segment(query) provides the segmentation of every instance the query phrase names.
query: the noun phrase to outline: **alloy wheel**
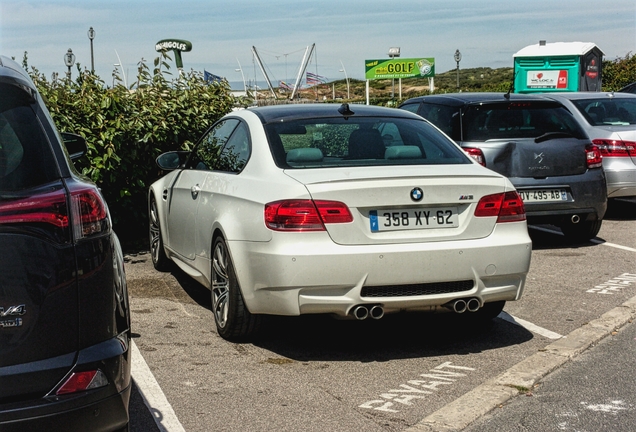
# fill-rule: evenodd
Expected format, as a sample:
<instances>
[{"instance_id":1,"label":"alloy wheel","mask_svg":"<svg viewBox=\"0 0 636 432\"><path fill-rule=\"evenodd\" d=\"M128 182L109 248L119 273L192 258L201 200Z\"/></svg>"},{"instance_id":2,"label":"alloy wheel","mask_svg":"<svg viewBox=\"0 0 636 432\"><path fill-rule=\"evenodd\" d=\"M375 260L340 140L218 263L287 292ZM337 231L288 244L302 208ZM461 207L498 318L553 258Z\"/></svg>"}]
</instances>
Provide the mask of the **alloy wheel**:
<instances>
[{"instance_id":1,"label":"alloy wheel","mask_svg":"<svg viewBox=\"0 0 636 432\"><path fill-rule=\"evenodd\" d=\"M228 253L223 242L218 242L215 246L213 257L212 304L213 310L216 322L219 327L224 328L227 324L229 308L229 289L228 262Z\"/></svg>"},{"instance_id":2,"label":"alloy wheel","mask_svg":"<svg viewBox=\"0 0 636 432\"><path fill-rule=\"evenodd\" d=\"M161 250L161 235L157 211L157 207L154 198L151 202L150 211L150 224L149 222L150 241L151 255L154 263L158 262L160 258L159 254Z\"/></svg>"}]
</instances>

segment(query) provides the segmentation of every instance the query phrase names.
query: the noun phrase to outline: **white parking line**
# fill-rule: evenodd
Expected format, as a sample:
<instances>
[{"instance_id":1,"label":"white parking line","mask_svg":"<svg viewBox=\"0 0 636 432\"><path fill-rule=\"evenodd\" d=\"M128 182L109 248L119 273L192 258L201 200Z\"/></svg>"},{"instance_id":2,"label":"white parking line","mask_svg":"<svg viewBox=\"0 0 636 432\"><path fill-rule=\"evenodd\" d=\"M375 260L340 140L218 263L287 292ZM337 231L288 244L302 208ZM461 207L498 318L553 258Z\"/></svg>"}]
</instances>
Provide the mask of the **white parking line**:
<instances>
[{"instance_id":1,"label":"white parking line","mask_svg":"<svg viewBox=\"0 0 636 432\"><path fill-rule=\"evenodd\" d=\"M185 430L179 421L173 409L167 400L164 394L136 345L132 340L130 345L132 358L131 362L132 376L146 405L151 413L158 427L161 432L185 432Z\"/></svg>"},{"instance_id":2,"label":"white parking line","mask_svg":"<svg viewBox=\"0 0 636 432\"><path fill-rule=\"evenodd\" d=\"M636 252L636 249L634 248L629 247L611 243L602 241L600 240L592 239L591 242L597 244L615 248L624 250L632 252Z\"/></svg>"},{"instance_id":3,"label":"white parking line","mask_svg":"<svg viewBox=\"0 0 636 432\"><path fill-rule=\"evenodd\" d=\"M591 239L590 242L597 244L624 250L632 252L636 252L636 249L629 247L603 241L604 240ZM562 231L551 229L538 226L529 226L529 228L549 233L555 234L562 235Z\"/></svg>"},{"instance_id":4,"label":"white parking line","mask_svg":"<svg viewBox=\"0 0 636 432\"><path fill-rule=\"evenodd\" d=\"M543 328L522 319L514 317L510 315L503 310L497 317L504 320L517 325L523 327L529 331L554 340L562 338L563 336L559 334Z\"/></svg>"}]
</instances>

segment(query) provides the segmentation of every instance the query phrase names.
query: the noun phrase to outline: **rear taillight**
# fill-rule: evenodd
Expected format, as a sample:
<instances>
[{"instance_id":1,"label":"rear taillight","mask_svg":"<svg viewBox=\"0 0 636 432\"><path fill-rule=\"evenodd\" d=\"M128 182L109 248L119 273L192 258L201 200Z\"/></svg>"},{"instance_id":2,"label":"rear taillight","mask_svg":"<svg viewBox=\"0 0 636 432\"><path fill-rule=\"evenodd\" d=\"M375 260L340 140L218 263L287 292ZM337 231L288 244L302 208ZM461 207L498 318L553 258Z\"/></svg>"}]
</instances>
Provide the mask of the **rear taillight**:
<instances>
[{"instance_id":1,"label":"rear taillight","mask_svg":"<svg viewBox=\"0 0 636 432\"><path fill-rule=\"evenodd\" d=\"M108 215L105 203L97 188L88 186L82 186L71 190L71 205L74 223L73 228L74 236L76 240L91 236L108 230Z\"/></svg>"},{"instance_id":2,"label":"rear taillight","mask_svg":"<svg viewBox=\"0 0 636 432\"><path fill-rule=\"evenodd\" d=\"M510 191L510 192L495 194L482 197L478 203L475 212L475 217L493 217L497 216L497 223L508 222L514 222L526 220L526 214L522 199L516 191Z\"/></svg>"},{"instance_id":3,"label":"rear taillight","mask_svg":"<svg viewBox=\"0 0 636 432\"><path fill-rule=\"evenodd\" d=\"M597 145L591 144L593 145L587 145L585 150L586 154L586 162L588 168L600 168L602 165L602 158L603 158L601 150Z\"/></svg>"},{"instance_id":4,"label":"rear taillight","mask_svg":"<svg viewBox=\"0 0 636 432\"><path fill-rule=\"evenodd\" d=\"M107 378L101 370L95 370L91 371L72 373L70 376L54 394L59 395L74 393L102 387L108 384Z\"/></svg>"},{"instance_id":5,"label":"rear taillight","mask_svg":"<svg viewBox=\"0 0 636 432\"><path fill-rule=\"evenodd\" d=\"M61 188L46 193L38 194L9 201L0 204L0 224L47 224L63 230L72 228L75 241L91 235L96 234L108 229L108 217L106 207L102 198L97 189L91 186L82 185L71 187L70 201L71 209L69 213L65 190Z\"/></svg>"},{"instance_id":6,"label":"rear taillight","mask_svg":"<svg viewBox=\"0 0 636 432\"><path fill-rule=\"evenodd\" d=\"M344 203L334 201L310 200L284 200L266 204L264 211L265 223L268 228L278 231L321 231L325 230L324 224L335 223L345 223L352 222L353 218L349 209Z\"/></svg>"},{"instance_id":7,"label":"rear taillight","mask_svg":"<svg viewBox=\"0 0 636 432\"><path fill-rule=\"evenodd\" d=\"M464 152L474 159L481 165L485 167L486 163L485 158L481 149L477 148L476 148L467 147L463 148Z\"/></svg>"},{"instance_id":8,"label":"rear taillight","mask_svg":"<svg viewBox=\"0 0 636 432\"><path fill-rule=\"evenodd\" d=\"M58 228L66 228L69 224L65 190L58 189L51 192L26 197L0 203L0 224L44 223L52 225Z\"/></svg>"},{"instance_id":9,"label":"rear taillight","mask_svg":"<svg viewBox=\"0 0 636 432\"><path fill-rule=\"evenodd\" d=\"M618 140L596 139L592 141L600 150L602 157L636 157L636 142Z\"/></svg>"}]
</instances>

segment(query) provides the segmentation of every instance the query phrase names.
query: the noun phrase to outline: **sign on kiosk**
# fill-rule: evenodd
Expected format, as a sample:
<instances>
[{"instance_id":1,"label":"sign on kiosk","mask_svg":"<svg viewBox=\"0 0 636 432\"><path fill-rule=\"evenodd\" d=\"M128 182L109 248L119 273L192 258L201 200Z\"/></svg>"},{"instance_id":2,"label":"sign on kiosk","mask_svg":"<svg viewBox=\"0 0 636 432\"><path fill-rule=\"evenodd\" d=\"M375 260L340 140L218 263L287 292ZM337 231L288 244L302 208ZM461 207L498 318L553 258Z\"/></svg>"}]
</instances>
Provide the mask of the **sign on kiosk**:
<instances>
[{"instance_id":1,"label":"sign on kiosk","mask_svg":"<svg viewBox=\"0 0 636 432\"><path fill-rule=\"evenodd\" d=\"M533 89L568 89L568 70L533 70L527 72L527 87Z\"/></svg>"}]
</instances>

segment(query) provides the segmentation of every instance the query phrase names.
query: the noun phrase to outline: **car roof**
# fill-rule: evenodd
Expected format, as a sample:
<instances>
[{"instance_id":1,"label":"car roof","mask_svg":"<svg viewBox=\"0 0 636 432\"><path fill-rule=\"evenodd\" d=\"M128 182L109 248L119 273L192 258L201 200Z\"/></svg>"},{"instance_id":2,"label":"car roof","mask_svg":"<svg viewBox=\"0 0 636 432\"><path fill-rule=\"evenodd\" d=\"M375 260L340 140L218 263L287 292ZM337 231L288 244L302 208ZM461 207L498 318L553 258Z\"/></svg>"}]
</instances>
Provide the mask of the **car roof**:
<instances>
[{"instance_id":1,"label":"car roof","mask_svg":"<svg viewBox=\"0 0 636 432\"><path fill-rule=\"evenodd\" d=\"M515 93L507 94L496 92L464 92L460 93L451 93L417 97L409 99L402 104L425 101L435 103L435 102L454 106L460 106L465 104L474 103L501 102L514 101L534 101L541 100L545 101L547 99L544 95L528 94L517 94Z\"/></svg>"},{"instance_id":2,"label":"car roof","mask_svg":"<svg viewBox=\"0 0 636 432\"><path fill-rule=\"evenodd\" d=\"M292 120L307 118L334 117L343 117L347 116L354 117L390 117L409 118L421 120L421 117L409 112L392 108L354 104L312 103L308 104L289 104L268 106L249 108L248 111L257 114L263 123L270 123L275 121ZM348 111L352 113L347 115Z\"/></svg>"},{"instance_id":3,"label":"car roof","mask_svg":"<svg viewBox=\"0 0 636 432\"><path fill-rule=\"evenodd\" d=\"M30 81L30 79L27 73L18 63L6 56L0 54L0 76L11 76L20 75L21 77Z\"/></svg>"},{"instance_id":4,"label":"car roof","mask_svg":"<svg viewBox=\"0 0 636 432\"><path fill-rule=\"evenodd\" d=\"M547 96L549 97L573 100L598 99L625 98L636 98L636 94L625 93L611 92L564 92L560 93L552 93Z\"/></svg>"},{"instance_id":5,"label":"car roof","mask_svg":"<svg viewBox=\"0 0 636 432\"><path fill-rule=\"evenodd\" d=\"M620 92L636 94L636 82L633 82L618 90Z\"/></svg>"}]
</instances>

